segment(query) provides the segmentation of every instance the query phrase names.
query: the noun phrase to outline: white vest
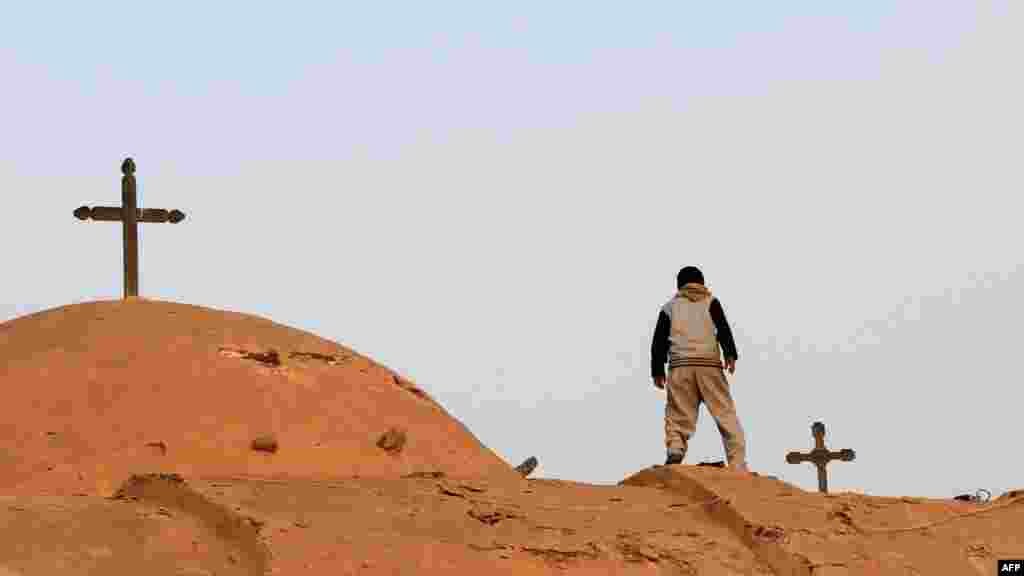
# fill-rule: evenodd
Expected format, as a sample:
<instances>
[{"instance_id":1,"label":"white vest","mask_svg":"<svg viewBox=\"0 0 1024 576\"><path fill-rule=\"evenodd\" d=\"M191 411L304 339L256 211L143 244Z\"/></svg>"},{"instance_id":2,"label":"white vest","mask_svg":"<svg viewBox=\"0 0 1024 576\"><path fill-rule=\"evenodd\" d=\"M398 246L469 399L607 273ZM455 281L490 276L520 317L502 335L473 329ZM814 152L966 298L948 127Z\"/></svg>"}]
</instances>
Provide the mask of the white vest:
<instances>
[{"instance_id":1,"label":"white vest","mask_svg":"<svg viewBox=\"0 0 1024 576\"><path fill-rule=\"evenodd\" d=\"M704 366L721 367L720 348L717 339L715 326L710 314L711 297L705 297L695 302L681 295L677 295L662 308L671 321L669 355L669 367L690 366Z\"/></svg>"}]
</instances>

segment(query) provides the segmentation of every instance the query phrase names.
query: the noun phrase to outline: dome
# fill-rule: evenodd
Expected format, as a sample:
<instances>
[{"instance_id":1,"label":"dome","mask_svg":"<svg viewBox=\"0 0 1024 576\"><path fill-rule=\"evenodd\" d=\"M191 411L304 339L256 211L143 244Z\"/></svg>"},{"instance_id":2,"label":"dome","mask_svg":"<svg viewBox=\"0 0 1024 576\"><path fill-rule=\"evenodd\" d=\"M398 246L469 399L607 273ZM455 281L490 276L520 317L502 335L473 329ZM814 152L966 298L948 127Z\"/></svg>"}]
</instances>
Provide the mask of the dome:
<instances>
[{"instance_id":1,"label":"dome","mask_svg":"<svg viewBox=\"0 0 1024 576\"><path fill-rule=\"evenodd\" d=\"M342 345L257 316L170 302L135 299L80 303L39 312L0 324L0 379L4 398L0 405L0 494L111 494L130 474L164 472L196 477L251 477L274 478L390 477L439 472L452 477L515 475L514 470L414 383Z\"/></svg>"}]
</instances>

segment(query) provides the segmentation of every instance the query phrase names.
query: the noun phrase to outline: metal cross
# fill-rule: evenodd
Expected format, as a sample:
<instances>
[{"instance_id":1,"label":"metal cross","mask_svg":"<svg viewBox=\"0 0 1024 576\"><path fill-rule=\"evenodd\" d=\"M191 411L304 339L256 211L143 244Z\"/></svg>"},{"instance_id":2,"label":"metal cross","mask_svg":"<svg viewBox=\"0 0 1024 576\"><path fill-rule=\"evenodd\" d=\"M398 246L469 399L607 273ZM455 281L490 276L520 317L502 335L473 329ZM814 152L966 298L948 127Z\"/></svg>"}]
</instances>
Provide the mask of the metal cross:
<instances>
[{"instance_id":1,"label":"metal cross","mask_svg":"<svg viewBox=\"0 0 1024 576\"><path fill-rule=\"evenodd\" d=\"M796 464L806 462L812 462L817 468L819 492L827 494L827 479L826 466L831 460L851 461L855 460L855 452L851 449L843 449L837 452L828 450L824 445L825 427L822 422L815 422L811 428L815 443L815 447L810 453L789 452L786 457L786 461L791 464Z\"/></svg>"},{"instance_id":2,"label":"metal cross","mask_svg":"<svg viewBox=\"0 0 1024 576\"><path fill-rule=\"evenodd\" d=\"M137 209L135 170L135 162L130 158L126 158L121 165L122 177L122 205L118 207L94 207L82 206L73 211L74 216L80 220L113 221L122 221L123 235L124 299L138 296L138 235L137 222L160 223L178 223L185 219L185 214L178 210L152 209Z\"/></svg>"}]
</instances>

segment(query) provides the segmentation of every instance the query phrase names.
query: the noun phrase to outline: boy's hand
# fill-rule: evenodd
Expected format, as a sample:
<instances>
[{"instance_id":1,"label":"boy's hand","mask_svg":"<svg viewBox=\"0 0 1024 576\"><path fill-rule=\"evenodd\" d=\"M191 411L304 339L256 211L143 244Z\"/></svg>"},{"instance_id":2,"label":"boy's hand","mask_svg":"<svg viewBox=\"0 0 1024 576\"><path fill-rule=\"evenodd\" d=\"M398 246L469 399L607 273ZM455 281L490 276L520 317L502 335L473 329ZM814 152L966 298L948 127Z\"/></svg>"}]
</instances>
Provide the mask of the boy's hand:
<instances>
[{"instance_id":1,"label":"boy's hand","mask_svg":"<svg viewBox=\"0 0 1024 576\"><path fill-rule=\"evenodd\" d=\"M653 378L654 386L659 389L664 389L666 380L665 376L657 376Z\"/></svg>"},{"instance_id":2,"label":"boy's hand","mask_svg":"<svg viewBox=\"0 0 1024 576\"><path fill-rule=\"evenodd\" d=\"M724 364L725 369L729 372L729 375L734 374L735 370L736 358L726 358Z\"/></svg>"}]
</instances>

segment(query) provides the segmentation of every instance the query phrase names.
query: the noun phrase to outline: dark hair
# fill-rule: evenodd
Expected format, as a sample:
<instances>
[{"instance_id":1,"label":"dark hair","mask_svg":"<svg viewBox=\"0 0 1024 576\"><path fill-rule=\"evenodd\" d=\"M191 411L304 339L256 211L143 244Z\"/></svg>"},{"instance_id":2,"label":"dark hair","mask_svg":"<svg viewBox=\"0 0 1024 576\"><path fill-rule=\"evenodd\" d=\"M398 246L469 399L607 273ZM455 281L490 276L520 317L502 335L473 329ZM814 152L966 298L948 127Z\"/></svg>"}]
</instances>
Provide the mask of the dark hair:
<instances>
[{"instance_id":1,"label":"dark hair","mask_svg":"<svg viewBox=\"0 0 1024 576\"><path fill-rule=\"evenodd\" d=\"M702 272L697 268L693 266L687 266L682 268L677 275L677 288L681 288L688 283L704 284L704 278Z\"/></svg>"}]
</instances>

